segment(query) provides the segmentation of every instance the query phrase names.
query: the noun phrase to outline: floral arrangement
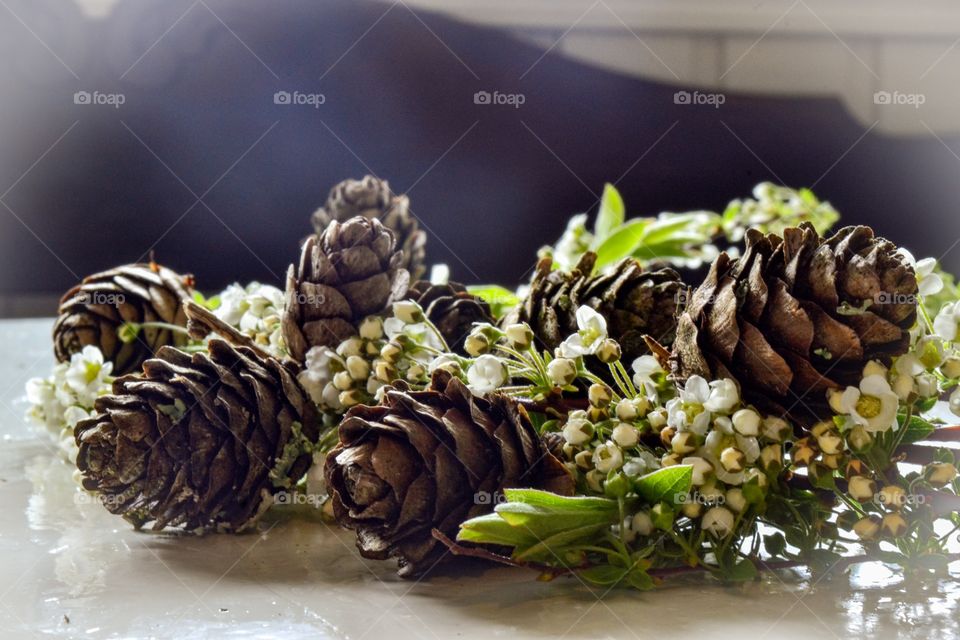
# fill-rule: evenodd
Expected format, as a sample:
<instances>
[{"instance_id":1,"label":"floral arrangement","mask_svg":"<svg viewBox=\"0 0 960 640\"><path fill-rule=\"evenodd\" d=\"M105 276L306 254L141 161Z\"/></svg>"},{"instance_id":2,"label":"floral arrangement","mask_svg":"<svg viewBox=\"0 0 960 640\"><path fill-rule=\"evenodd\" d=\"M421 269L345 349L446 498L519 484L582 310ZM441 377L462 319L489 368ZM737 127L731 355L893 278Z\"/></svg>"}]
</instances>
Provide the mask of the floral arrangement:
<instances>
[{"instance_id":1,"label":"floral arrangement","mask_svg":"<svg viewBox=\"0 0 960 640\"><path fill-rule=\"evenodd\" d=\"M543 248L532 280L515 291L496 285L468 287L448 281L443 266L423 281L425 238L403 197L369 176L337 184L313 219L317 232L306 239L282 289L263 284L233 285L210 299L196 293L193 279L154 264L122 266L90 277L66 294L54 332L58 363L50 378L28 382L29 415L60 443L84 490L139 527L238 532L253 528L265 512L303 501L357 534L358 549L368 558L399 560L401 575L423 575L444 560L460 554L535 570L547 578L573 574L592 584L648 589L675 575L701 572L727 582L753 579L759 572L880 561L913 573L945 573L960 556L960 485L956 458L960 429L944 422L960 413L960 289L932 258L920 260L863 226L836 229L840 214L810 193L764 183L723 210L628 218L618 191L608 184L591 228L586 214L574 216L556 245Z\"/></svg>"}]
</instances>

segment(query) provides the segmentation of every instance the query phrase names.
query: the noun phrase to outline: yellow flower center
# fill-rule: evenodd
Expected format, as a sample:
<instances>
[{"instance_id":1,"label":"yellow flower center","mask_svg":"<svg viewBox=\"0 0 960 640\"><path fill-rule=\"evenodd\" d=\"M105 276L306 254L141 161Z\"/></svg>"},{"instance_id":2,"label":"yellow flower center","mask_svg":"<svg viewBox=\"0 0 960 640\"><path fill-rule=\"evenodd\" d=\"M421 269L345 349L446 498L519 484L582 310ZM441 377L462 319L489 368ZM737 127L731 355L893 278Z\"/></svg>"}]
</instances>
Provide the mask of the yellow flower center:
<instances>
[{"instance_id":1,"label":"yellow flower center","mask_svg":"<svg viewBox=\"0 0 960 640\"><path fill-rule=\"evenodd\" d=\"M878 416L881 412L882 408L882 404L880 399L874 396L866 395L862 395L858 400L856 406L856 410L859 415L868 419Z\"/></svg>"}]
</instances>

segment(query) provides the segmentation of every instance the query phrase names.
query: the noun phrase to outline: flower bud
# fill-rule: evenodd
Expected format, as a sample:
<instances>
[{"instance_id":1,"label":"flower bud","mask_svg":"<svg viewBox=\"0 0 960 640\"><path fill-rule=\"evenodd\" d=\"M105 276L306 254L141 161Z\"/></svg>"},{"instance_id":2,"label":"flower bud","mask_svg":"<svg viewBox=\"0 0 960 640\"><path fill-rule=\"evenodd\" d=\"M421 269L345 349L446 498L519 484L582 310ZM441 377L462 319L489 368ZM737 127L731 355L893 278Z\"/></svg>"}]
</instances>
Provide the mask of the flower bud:
<instances>
[{"instance_id":1,"label":"flower bud","mask_svg":"<svg viewBox=\"0 0 960 640\"><path fill-rule=\"evenodd\" d=\"M622 399L617 403L615 412L618 419L625 422L634 421L638 416L638 410L633 400L627 399Z\"/></svg>"},{"instance_id":2,"label":"flower bud","mask_svg":"<svg viewBox=\"0 0 960 640\"><path fill-rule=\"evenodd\" d=\"M603 482L607 475L598 471L596 469L589 471L584 475L588 486L593 492L599 493L603 493Z\"/></svg>"},{"instance_id":3,"label":"flower bud","mask_svg":"<svg viewBox=\"0 0 960 640\"><path fill-rule=\"evenodd\" d=\"M894 538L898 538L905 534L908 528L908 524L904 517L899 513L889 513L883 516L881 527L884 535Z\"/></svg>"},{"instance_id":4,"label":"flower bud","mask_svg":"<svg viewBox=\"0 0 960 640\"><path fill-rule=\"evenodd\" d=\"M393 303L393 315L406 324L412 324L422 322L424 318L423 312L419 305L415 302L410 300L401 300Z\"/></svg>"},{"instance_id":5,"label":"flower bud","mask_svg":"<svg viewBox=\"0 0 960 640\"><path fill-rule=\"evenodd\" d=\"M579 452L574 456L574 460L577 466L578 467L584 470L589 470L593 468L593 452L588 450L584 450Z\"/></svg>"},{"instance_id":6,"label":"flower bud","mask_svg":"<svg viewBox=\"0 0 960 640\"><path fill-rule=\"evenodd\" d=\"M812 463L819 454L810 438L803 438L796 441L791 451L791 458L796 465L801 466L806 466Z\"/></svg>"},{"instance_id":7,"label":"flower bud","mask_svg":"<svg viewBox=\"0 0 960 640\"><path fill-rule=\"evenodd\" d=\"M703 458L694 456L690 456L682 459L682 464L692 466L692 480L691 482L693 486L704 486L708 480L713 469L711 463Z\"/></svg>"},{"instance_id":8,"label":"flower bud","mask_svg":"<svg viewBox=\"0 0 960 640\"><path fill-rule=\"evenodd\" d=\"M642 511L635 514L634 515L630 522L630 528L639 535L644 536L649 536L652 532L654 527L652 519L649 513Z\"/></svg>"},{"instance_id":9,"label":"flower bud","mask_svg":"<svg viewBox=\"0 0 960 640\"><path fill-rule=\"evenodd\" d=\"M743 512L747 506L747 502L740 488L731 488L726 492L725 501L725 505L737 513Z\"/></svg>"},{"instance_id":10,"label":"flower bud","mask_svg":"<svg viewBox=\"0 0 960 640\"><path fill-rule=\"evenodd\" d=\"M383 337L383 328L382 319L376 316L369 316L362 321L358 329L360 337L366 340L378 340Z\"/></svg>"},{"instance_id":11,"label":"flower bud","mask_svg":"<svg viewBox=\"0 0 960 640\"><path fill-rule=\"evenodd\" d=\"M829 455L835 455L843 451L843 440L835 430L831 430L823 433L817 437L817 444L822 453Z\"/></svg>"},{"instance_id":12,"label":"flower bud","mask_svg":"<svg viewBox=\"0 0 960 640\"><path fill-rule=\"evenodd\" d=\"M333 378L334 386L341 391L346 391L352 388L354 381L353 379L347 371L342 371L335 374Z\"/></svg>"},{"instance_id":13,"label":"flower bud","mask_svg":"<svg viewBox=\"0 0 960 640\"><path fill-rule=\"evenodd\" d=\"M370 365L365 359L359 356L349 356L346 361L346 370L352 379L358 381L366 380L369 376L370 372Z\"/></svg>"},{"instance_id":14,"label":"flower bud","mask_svg":"<svg viewBox=\"0 0 960 640\"><path fill-rule=\"evenodd\" d=\"M734 514L727 508L718 506L710 509L703 515L701 522L702 529L720 538L725 537L733 532L734 522Z\"/></svg>"},{"instance_id":15,"label":"flower bud","mask_svg":"<svg viewBox=\"0 0 960 640\"><path fill-rule=\"evenodd\" d=\"M363 351L363 341L358 337L354 336L340 343L336 348L336 352L343 357L348 357L352 355L361 355Z\"/></svg>"},{"instance_id":16,"label":"flower bud","mask_svg":"<svg viewBox=\"0 0 960 640\"><path fill-rule=\"evenodd\" d=\"M872 501L876 493L876 483L868 477L860 475L856 475L851 477L848 482L848 492L853 499L862 503Z\"/></svg>"},{"instance_id":17,"label":"flower bud","mask_svg":"<svg viewBox=\"0 0 960 640\"><path fill-rule=\"evenodd\" d=\"M758 436L760 429L761 419L759 414L753 410L745 408L739 410L733 414L732 419L733 425L737 432L745 436Z\"/></svg>"},{"instance_id":18,"label":"flower bud","mask_svg":"<svg viewBox=\"0 0 960 640\"><path fill-rule=\"evenodd\" d=\"M848 461L845 468L844 476L848 481L853 477L857 475L867 475L869 472L868 468L862 460L854 458Z\"/></svg>"},{"instance_id":19,"label":"flower bud","mask_svg":"<svg viewBox=\"0 0 960 640\"><path fill-rule=\"evenodd\" d=\"M863 452L869 449L873 444L873 436L861 425L855 425L847 434L847 441L851 449L856 452Z\"/></svg>"},{"instance_id":20,"label":"flower bud","mask_svg":"<svg viewBox=\"0 0 960 640\"><path fill-rule=\"evenodd\" d=\"M614 442L622 448L631 448L637 445L639 441L639 433L637 429L629 424L620 422L613 430L611 436Z\"/></svg>"},{"instance_id":21,"label":"flower bud","mask_svg":"<svg viewBox=\"0 0 960 640\"><path fill-rule=\"evenodd\" d=\"M562 430L562 434L565 440L570 444L577 446L582 445L592 439L594 432L594 428L591 423L583 419L569 418Z\"/></svg>"},{"instance_id":22,"label":"flower bud","mask_svg":"<svg viewBox=\"0 0 960 640\"><path fill-rule=\"evenodd\" d=\"M746 461L744 453L735 447L727 447L720 453L720 462L726 472L733 473L738 473L744 469Z\"/></svg>"},{"instance_id":23,"label":"flower bud","mask_svg":"<svg viewBox=\"0 0 960 640\"><path fill-rule=\"evenodd\" d=\"M777 442L781 442L791 435L792 429L787 421L779 417L773 416L768 416L763 421L763 434L765 438Z\"/></svg>"},{"instance_id":24,"label":"flower bud","mask_svg":"<svg viewBox=\"0 0 960 640\"><path fill-rule=\"evenodd\" d=\"M822 454L820 460L823 465L829 469L834 471L839 470L845 460L845 456L842 454L831 454L833 455Z\"/></svg>"},{"instance_id":25,"label":"flower bud","mask_svg":"<svg viewBox=\"0 0 960 640\"><path fill-rule=\"evenodd\" d=\"M423 380L426 376L427 372L424 366L417 363L412 365L407 369L406 378L409 382L418 382Z\"/></svg>"},{"instance_id":26,"label":"flower bud","mask_svg":"<svg viewBox=\"0 0 960 640\"><path fill-rule=\"evenodd\" d=\"M782 446L779 444L772 444L762 448L760 456L760 463L764 470L778 469L782 467Z\"/></svg>"},{"instance_id":27,"label":"flower bud","mask_svg":"<svg viewBox=\"0 0 960 640\"><path fill-rule=\"evenodd\" d=\"M887 510L900 510L906 505L907 499L907 493L903 488L897 485L887 485L880 489L878 496L879 501Z\"/></svg>"},{"instance_id":28,"label":"flower bud","mask_svg":"<svg viewBox=\"0 0 960 640\"><path fill-rule=\"evenodd\" d=\"M394 364L398 361L401 356L403 351L401 346L395 342L389 342L384 345L380 351L380 355L387 363Z\"/></svg>"},{"instance_id":29,"label":"flower bud","mask_svg":"<svg viewBox=\"0 0 960 640\"><path fill-rule=\"evenodd\" d=\"M862 540L867 541L874 540L880 533L882 521L877 515L869 515L859 520L853 527L854 533Z\"/></svg>"},{"instance_id":30,"label":"flower bud","mask_svg":"<svg viewBox=\"0 0 960 640\"><path fill-rule=\"evenodd\" d=\"M484 333L473 332L466 337L464 344L464 349L470 356L477 357L487 353L490 348L490 341Z\"/></svg>"},{"instance_id":31,"label":"flower bud","mask_svg":"<svg viewBox=\"0 0 960 640\"><path fill-rule=\"evenodd\" d=\"M596 468L599 472L606 473L620 468L623 463L623 455L621 449L612 442L607 442L597 447L594 451L593 461Z\"/></svg>"},{"instance_id":32,"label":"flower bud","mask_svg":"<svg viewBox=\"0 0 960 640\"><path fill-rule=\"evenodd\" d=\"M647 418L653 428L658 430L667 424L667 417L666 412L663 408L650 412L647 416Z\"/></svg>"},{"instance_id":33,"label":"flower bud","mask_svg":"<svg viewBox=\"0 0 960 640\"><path fill-rule=\"evenodd\" d=\"M376 378L386 383L391 383L397 379L398 371L394 366L385 360L377 360L374 369Z\"/></svg>"},{"instance_id":34,"label":"flower bud","mask_svg":"<svg viewBox=\"0 0 960 640\"><path fill-rule=\"evenodd\" d=\"M504 330L505 335L512 347L518 351L526 351L532 344L534 336L533 332L530 326L525 323L515 323L507 326Z\"/></svg>"},{"instance_id":35,"label":"flower bud","mask_svg":"<svg viewBox=\"0 0 960 640\"><path fill-rule=\"evenodd\" d=\"M612 339L608 338L602 341L596 352L597 357L605 364L609 364L618 361L621 356L621 349L619 343Z\"/></svg>"},{"instance_id":36,"label":"flower bud","mask_svg":"<svg viewBox=\"0 0 960 640\"><path fill-rule=\"evenodd\" d=\"M688 500L681 506L681 511L683 515L691 519L695 519L699 518L703 510L703 506L701 502L694 500Z\"/></svg>"},{"instance_id":37,"label":"flower bud","mask_svg":"<svg viewBox=\"0 0 960 640\"><path fill-rule=\"evenodd\" d=\"M958 471L955 465L944 462L927 465L925 472L927 480L930 484L936 487L942 487L952 482L958 476Z\"/></svg>"},{"instance_id":38,"label":"flower bud","mask_svg":"<svg viewBox=\"0 0 960 640\"><path fill-rule=\"evenodd\" d=\"M612 390L605 385L594 383L590 387L588 391L588 398L591 405L598 408L604 408L608 406L612 400Z\"/></svg>"},{"instance_id":39,"label":"flower bud","mask_svg":"<svg viewBox=\"0 0 960 640\"><path fill-rule=\"evenodd\" d=\"M673 453L665 454L661 457L661 466L664 467L674 466L680 464L681 464L682 458L679 454Z\"/></svg>"},{"instance_id":40,"label":"flower bud","mask_svg":"<svg viewBox=\"0 0 960 640\"><path fill-rule=\"evenodd\" d=\"M947 358L941 367L941 371L946 378L955 379L960 378L960 357L955 355Z\"/></svg>"},{"instance_id":41,"label":"flower bud","mask_svg":"<svg viewBox=\"0 0 960 640\"><path fill-rule=\"evenodd\" d=\"M691 432L677 432L670 441L670 446L673 452L681 455L691 453L697 449L697 438L695 434Z\"/></svg>"},{"instance_id":42,"label":"flower bud","mask_svg":"<svg viewBox=\"0 0 960 640\"><path fill-rule=\"evenodd\" d=\"M557 386L563 387L571 384L577 378L577 370L576 363L572 360L565 358L556 358L548 364L546 370L551 383Z\"/></svg>"},{"instance_id":43,"label":"flower bud","mask_svg":"<svg viewBox=\"0 0 960 640\"><path fill-rule=\"evenodd\" d=\"M673 438L677 433L676 427L671 426L663 428L660 432L660 436L661 442L663 446L669 449L671 448L671 442Z\"/></svg>"}]
</instances>

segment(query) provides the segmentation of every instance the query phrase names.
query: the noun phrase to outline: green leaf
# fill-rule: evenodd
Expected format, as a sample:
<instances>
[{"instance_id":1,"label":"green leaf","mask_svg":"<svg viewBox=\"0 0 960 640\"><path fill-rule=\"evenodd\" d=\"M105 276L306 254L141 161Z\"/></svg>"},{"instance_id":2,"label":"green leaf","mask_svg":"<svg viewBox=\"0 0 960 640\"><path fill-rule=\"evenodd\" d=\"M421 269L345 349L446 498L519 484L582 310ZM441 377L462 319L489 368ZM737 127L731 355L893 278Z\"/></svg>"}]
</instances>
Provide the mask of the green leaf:
<instances>
[{"instance_id":1,"label":"green leaf","mask_svg":"<svg viewBox=\"0 0 960 640\"><path fill-rule=\"evenodd\" d=\"M510 309L518 304L520 300L516 293L498 285L475 285L467 287L469 293L480 298L485 301L490 305L492 314L496 318L500 318Z\"/></svg>"},{"instance_id":2,"label":"green leaf","mask_svg":"<svg viewBox=\"0 0 960 640\"><path fill-rule=\"evenodd\" d=\"M553 562L557 560L557 556L562 556L564 548L578 542L585 541L594 541L597 537L598 532L611 526L608 522L600 522L572 529L560 531L541 540L517 552L514 557L519 560L541 557L545 560Z\"/></svg>"},{"instance_id":3,"label":"green leaf","mask_svg":"<svg viewBox=\"0 0 960 640\"><path fill-rule=\"evenodd\" d=\"M758 574L757 568L751 560L747 559L743 560L733 565L730 570L725 573L725 577L729 580L734 581L749 581L754 579Z\"/></svg>"},{"instance_id":4,"label":"green leaf","mask_svg":"<svg viewBox=\"0 0 960 640\"><path fill-rule=\"evenodd\" d=\"M577 574L586 581L596 585L605 586L614 585L622 581L627 573L627 569L608 565L600 565L579 571Z\"/></svg>"},{"instance_id":5,"label":"green leaf","mask_svg":"<svg viewBox=\"0 0 960 640\"><path fill-rule=\"evenodd\" d=\"M646 591L654 588L655 584L651 576L645 571L638 568L635 568L627 574L627 583L634 588L641 591Z\"/></svg>"},{"instance_id":6,"label":"green leaf","mask_svg":"<svg viewBox=\"0 0 960 640\"><path fill-rule=\"evenodd\" d=\"M634 487L638 494L645 502L652 504L663 502L673 505L678 504L678 496L688 494L692 483L692 465L676 465L663 468L643 476L636 480Z\"/></svg>"},{"instance_id":7,"label":"green leaf","mask_svg":"<svg viewBox=\"0 0 960 640\"><path fill-rule=\"evenodd\" d=\"M906 430L901 439L901 445L909 444L925 440L928 437L934 432L936 428L933 424L919 416L912 416L909 422L905 427ZM906 415L902 414L898 417L901 422L905 419Z\"/></svg>"},{"instance_id":8,"label":"green leaf","mask_svg":"<svg viewBox=\"0 0 960 640\"><path fill-rule=\"evenodd\" d=\"M585 496L562 496L551 492L535 489L521 489L509 488L504 490L504 495L509 502L519 502L545 508L560 510L575 510L580 511L585 510L607 512L618 512L618 507L615 501L605 498Z\"/></svg>"},{"instance_id":9,"label":"green leaf","mask_svg":"<svg viewBox=\"0 0 960 640\"><path fill-rule=\"evenodd\" d=\"M538 543L537 538L524 527L514 527L494 513L481 516L471 519L461 524L457 537L457 541L464 541L525 548Z\"/></svg>"},{"instance_id":10,"label":"green leaf","mask_svg":"<svg viewBox=\"0 0 960 640\"><path fill-rule=\"evenodd\" d=\"M596 268L599 269L616 262L634 253L641 242L646 228L652 220L648 218L640 218L628 222L620 226L602 241L595 249L597 256Z\"/></svg>"},{"instance_id":11,"label":"green leaf","mask_svg":"<svg viewBox=\"0 0 960 640\"><path fill-rule=\"evenodd\" d=\"M616 188L611 183L605 184L595 225L594 230L595 235L598 239L602 240L609 236L616 228L623 224L625 217L625 207L621 196Z\"/></svg>"}]
</instances>

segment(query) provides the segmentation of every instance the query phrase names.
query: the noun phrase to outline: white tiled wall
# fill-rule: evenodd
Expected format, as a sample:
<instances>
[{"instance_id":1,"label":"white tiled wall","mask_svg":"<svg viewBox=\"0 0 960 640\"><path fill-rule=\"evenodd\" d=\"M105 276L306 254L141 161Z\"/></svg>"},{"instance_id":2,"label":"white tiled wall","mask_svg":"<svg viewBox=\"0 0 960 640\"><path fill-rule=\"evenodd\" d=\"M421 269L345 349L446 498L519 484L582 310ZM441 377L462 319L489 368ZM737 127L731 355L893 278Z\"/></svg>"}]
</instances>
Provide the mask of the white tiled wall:
<instances>
[{"instance_id":1,"label":"white tiled wall","mask_svg":"<svg viewBox=\"0 0 960 640\"><path fill-rule=\"evenodd\" d=\"M960 2L935 0L540 0L474 2L465 0L406 0L413 7L445 11L461 19L509 28L528 41L601 67L666 82L709 89L785 95L835 95L861 123L887 133L904 135L960 132ZM903 104L883 104L874 97L877 92L885 92Z\"/></svg>"}]
</instances>

